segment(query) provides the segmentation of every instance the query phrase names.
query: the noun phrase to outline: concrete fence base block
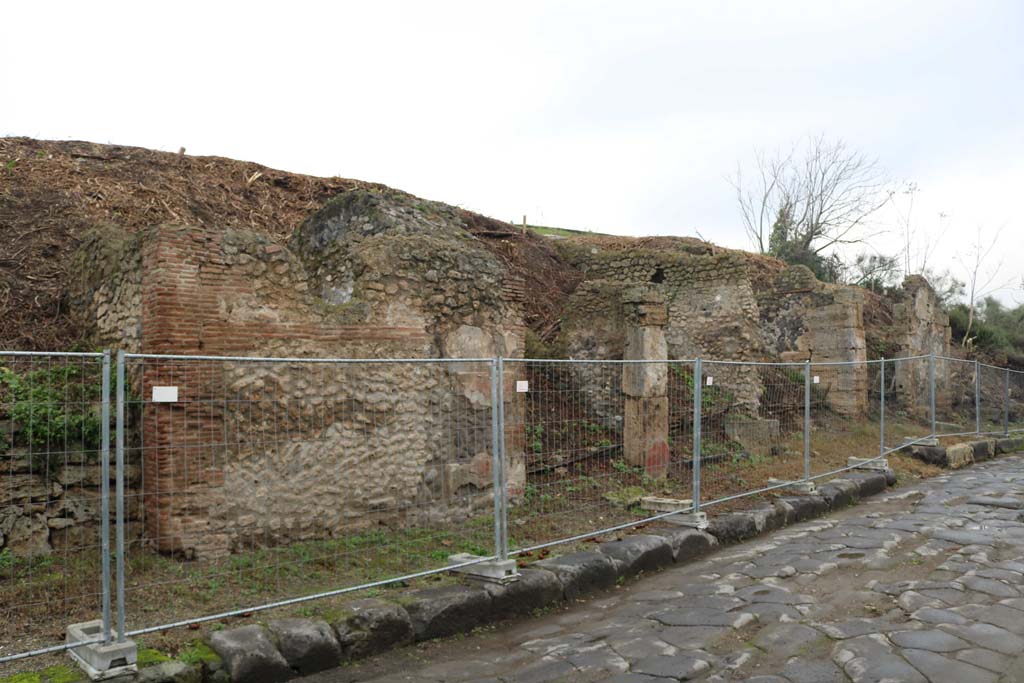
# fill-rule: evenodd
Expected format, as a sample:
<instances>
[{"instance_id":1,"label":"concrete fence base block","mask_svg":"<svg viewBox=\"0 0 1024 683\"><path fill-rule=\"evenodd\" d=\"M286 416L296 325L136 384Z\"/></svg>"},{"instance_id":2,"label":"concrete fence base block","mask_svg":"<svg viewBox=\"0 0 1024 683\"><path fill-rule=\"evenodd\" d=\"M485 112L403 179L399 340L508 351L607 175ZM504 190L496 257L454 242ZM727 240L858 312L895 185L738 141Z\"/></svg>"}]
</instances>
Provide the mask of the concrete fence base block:
<instances>
[{"instance_id":1,"label":"concrete fence base block","mask_svg":"<svg viewBox=\"0 0 1024 683\"><path fill-rule=\"evenodd\" d=\"M774 478L768 478L768 487L779 487L797 493L804 495L813 495L816 491L816 484L812 481L790 481Z\"/></svg>"},{"instance_id":2,"label":"concrete fence base block","mask_svg":"<svg viewBox=\"0 0 1024 683\"><path fill-rule=\"evenodd\" d=\"M850 467L863 470L868 470L883 471L889 468L888 458L878 458L870 459L854 457L848 457L847 467Z\"/></svg>"},{"instance_id":3,"label":"concrete fence base block","mask_svg":"<svg viewBox=\"0 0 1024 683\"><path fill-rule=\"evenodd\" d=\"M93 681L101 681L137 673L137 647L132 640L121 643L115 642L86 644L68 649L70 655ZM84 643L103 636L103 624L101 619L87 622L69 625L66 634L66 644Z\"/></svg>"},{"instance_id":4,"label":"concrete fence base block","mask_svg":"<svg viewBox=\"0 0 1024 683\"><path fill-rule=\"evenodd\" d=\"M483 560L474 564L451 569L451 572L475 581L504 584L513 582L518 579L517 566L515 560L495 560ZM467 553L452 554L448 558L449 566L483 559L481 557Z\"/></svg>"}]
</instances>

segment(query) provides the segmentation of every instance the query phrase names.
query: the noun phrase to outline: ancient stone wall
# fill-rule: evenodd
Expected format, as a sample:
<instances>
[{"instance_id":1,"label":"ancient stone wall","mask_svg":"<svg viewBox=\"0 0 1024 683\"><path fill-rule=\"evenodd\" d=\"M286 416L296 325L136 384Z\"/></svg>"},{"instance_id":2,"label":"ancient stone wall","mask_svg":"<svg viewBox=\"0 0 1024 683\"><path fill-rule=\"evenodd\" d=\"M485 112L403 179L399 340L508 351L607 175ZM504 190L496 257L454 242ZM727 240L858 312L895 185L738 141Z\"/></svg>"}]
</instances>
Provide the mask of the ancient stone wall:
<instances>
[{"instance_id":1,"label":"ancient stone wall","mask_svg":"<svg viewBox=\"0 0 1024 683\"><path fill-rule=\"evenodd\" d=\"M193 556L215 555L256 541L270 543L351 532L373 524L442 523L471 515L490 504L492 492L490 363L317 365L310 364L130 359L129 376L140 402L134 423L144 448L129 450L143 463L147 538L163 551ZM523 332L518 301L508 297L500 263L453 220L452 209L401 195L384 197L358 190L331 203L304 224L288 247L247 231L165 225L148 230L139 240L138 258L118 260L118 276L102 287L81 287L91 298L92 327L101 335L122 325L123 316L138 320L140 348L144 353L325 358L485 358L521 355ZM509 488L523 490L524 467L515 449L509 448ZM178 402L156 403L149 400L155 386L178 386ZM116 322L108 301L138 301L139 310L118 306ZM139 287L139 296L122 294L116 283Z\"/></svg>"},{"instance_id":2,"label":"ancient stone wall","mask_svg":"<svg viewBox=\"0 0 1024 683\"><path fill-rule=\"evenodd\" d=\"M865 415L868 407L868 390L867 351L863 321L864 296L857 288L821 283L806 266L791 266L779 273L771 284L758 292L758 306L760 314L762 341L772 357L784 362L811 361L822 388L827 393L829 406L838 413L852 417Z\"/></svg>"},{"instance_id":3,"label":"ancient stone wall","mask_svg":"<svg viewBox=\"0 0 1024 683\"><path fill-rule=\"evenodd\" d=\"M55 462L48 473L41 464L39 448L3 445L0 449L3 461L3 484L0 488L0 550L8 550L17 557L42 557L57 551L98 551L100 546L102 469L97 453L69 451L44 455ZM129 495L126 499L126 517L129 538L137 536L142 515L136 499ZM136 466L128 466L125 477L126 486L133 491L140 483L140 469ZM4 436L17 442L24 427L12 422L5 422ZM114 490L114 470L110 469L110 490ZM111 526L115 520L111 503Z\"/></svg>"}]
</instances>

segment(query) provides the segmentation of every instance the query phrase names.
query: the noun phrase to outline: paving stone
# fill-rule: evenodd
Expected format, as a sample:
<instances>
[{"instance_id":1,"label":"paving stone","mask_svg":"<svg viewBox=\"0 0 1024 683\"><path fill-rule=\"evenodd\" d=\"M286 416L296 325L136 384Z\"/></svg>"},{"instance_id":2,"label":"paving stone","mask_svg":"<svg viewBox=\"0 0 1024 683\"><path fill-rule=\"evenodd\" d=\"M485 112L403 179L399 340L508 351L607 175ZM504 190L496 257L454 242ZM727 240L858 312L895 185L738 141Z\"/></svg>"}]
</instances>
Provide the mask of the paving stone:
<instances>
[{"instance_id":1,"label":"paving stone","mask_svg":"<svg viewBox=\"0 0 1024 683\"><path fill-rule=\"evenodd\" d=\"M897 646L903 648L909 648L944 653L968 648L970 644L959 638L943 631L937 630L915 630L893 632L888 634L889 639Z\"/></svg>"},{"instance_id":2,"label":"paving stone","mask_svg":"<svg viewBox=\"0 0 1024 683\"><path fill-rule=\"evenodd\" d=\"M724 637L731 632L731 626L684 626L661 629L657 631L658 636L663 640L674 646L684 650L707 649L714 643Z\"/></svg>"},{"instance_id":3,"label":"paving stone","mask_svg":"<svg viewBox=\"0 0 1024 683\"><path fill-rule=\"evenodd\" d=\"M710 669L710 656L701 657L691 654L649 657L634 661L631 666L631 672L683 681L690 680Z\"/></svg>"},{"instance_id":4,"label":"paving stone","mask_svg":"<svg viewBox=\"0 0 1024 683\"><path fill-rule=\"evenodd\" d=\"M606 679L603 679L603 683L666 683L675 679L651 676L644 674L630 672L616 675Z\"/></svg>"},{"instance_id":5,"label":"paving stone","mask_svg":"<svg viewBox=\"0 0 1024 683\"><path fill-rule=\"evenodd\" d=\"M672 547L668 541L660 536L648 535L632 535L617 541L612 541L600 544L598 550L612 559L618 575L630 578L644 572L655 572L672 564L674 560Z\"/></svg>"},{"instance_id":6,"label":"paving stone","mask_svg":"<svg viewBox=\"0 0 1024 683\"><path fill-rule=\"evenodd\" d=\"M966 501L968 505L986 506L1016 510L1020 510L1024 506L1024 502L1016 498L1000 498L989 496L975 496L970 498Z\"/></svg>"},{"instance_id":7,"label":"paving stone","mask_svg":"<svg viewBox=\"0 0 1024 683\"><path fill-rule=\"evenodd\" d=\"M991 671L999 673L1006 671L1010 658L1005 655L990 650L979 648L973 648L957 652L955 656L957 659Z\"/></svg>"},{"instance_id":8,"label":"paving stone","mask_svg":"<svg viewBox=\"0 0 1024 683\"><path fill-rule=\"evenodd\" d=\"M1018 654L1024 650L1024 639L1002 628L988 624L978 623L972 623L963 625L940 625L942 629L965 640L969 641L983 648L1009 655Z\"/></svg>"},{"instance_id":9,"label":"paving stone","mask_svg":"<svg viewBox=\"0 0 1024 683\"><path fill-rule=\"evenodd\" d=\"M988 604L984 605L974 604L955 608L951 610L971 621L991 624L1005 629L1019 635L1024 636L1024 612L1002 604Z\"/></svg>"},{"instance_id":10,"label":"paving stone","mask_svg":"<svg viewBox=\"0 0 1024 683\"><path fill-rule=\"evenodd\" d=\"M780 673L791 683L845 683L846 677L843 673L833 662L826 660L814 660L798 657L793 657L788 660Z\"/></svg>"},{"instance_id":11,"label":"paving stone","mask_svg":"<svg viewBox=\"0 0 1024 683\"><path fill-rule=\"evenodd\" d=\"M682 609L671 609L649 615L651 618L667 626L727 626L738 629L754 621L754 616L748 613L740 612L728 612L707 608L684 608Z\"/></svg>"},{"instance_id":12,"label":"paving stone","mask_svg":"<svg viewBox=\"0 0 1024 683\"><path fill-rule=\"evenodd\" d=\"M780 623L770 625L762 629L752 641L755 646L773 655L788 656L805 649L811 644L824 637L820 632L811 627L796 623Z\"/></svg>"},{"instance_id":13,"label":"paving stone","mask_svg":"<svg viewBox=\"0 0 1024 683\"><path fill-rule=\"evenodd\" d=\"M1021 594L1016 589L1000 581L977 576L964 576L958 581L971 590L994 596L998 598L1006 598L1017 597Z\"/></svg>"},{"instance_id":14,"label":"paving stone","mask_svg":"<svg viewBox=\"0 0 1024 683\"><path fill-rule=\"evenodd\" d=\"M604 642L600 642L587 645L576 652L569 654L566 658L580 674L586 675L597 673L624 673L629 671L629 665L627 661Z\"/></svg>"},{"instance_id":15,"label":"paving stone","mask_svg":"<svg viewBox=\"0 0 1024 683\"><path fill-rule=\"evenodd\" d=\"M811 603L815 600L809 596L793 593L781 588L764 584L759 584L744 588L736 592L736 597L754 603L768 603L791 604Z\"/></svg>"},{"instance_id":16,"label":"paving stone","mask_svg":"<svg viewBox=\"0 0 1024 683\"><path fill-rule=\"evenodd\" d=\"M991 672L968 663L948 658L934 652L924 650L906 649L901 652L908 662L927 677L930 683L997 683L999 676Z\"/></svg>"},{"instance_id":17,"label":"paving stone","mask_svg":"<svg viewBox=\"0 0 1024 683\"><path fill-rule=\"evenodd\" d=\"M676 654L679 648L661 639L656 632L643 635L613 636L609 637L606 642L616 653L628 659L636 659L653 656L668 656ZM696 647L703 647L702 644Z\"/></svg>"},{"instance_id":18,"label":"paving stone","mask_svg":"<svg viewBox=\"0 0 1024 683\"><path fill-rule=\"evenodd\" d=\"M964 624L968 622L966 618L956 612L946 609L940 608L924 607L913 612L910 616L911 618L925 623L936 624Z\"/></svg>"},{"instance_id":19,"label":"paving stone","mask_svg":"<svg viewBox=\"0 0 1024 683\"><path fill-rule=\"evenodd\" d=\"M575 672L573 665L567 661L559 660L543 661L524 668L504 678L507 683L552 683L556 681L565 680L567 676Z\"/></svg>"},{"instance_id":20,"label":"paving stone","mask_svg":"<svg viewBox=\"0 0 1024 683\"><path fill-rule=\"evenodd\" d=\"M841 667L854 683L879 683L886 681L905 683L928 683L927 679L900 657L893 653L886 639L876 634L857 637L837 643L833 650L833 660Z\"/></svg>"}]
</instances>

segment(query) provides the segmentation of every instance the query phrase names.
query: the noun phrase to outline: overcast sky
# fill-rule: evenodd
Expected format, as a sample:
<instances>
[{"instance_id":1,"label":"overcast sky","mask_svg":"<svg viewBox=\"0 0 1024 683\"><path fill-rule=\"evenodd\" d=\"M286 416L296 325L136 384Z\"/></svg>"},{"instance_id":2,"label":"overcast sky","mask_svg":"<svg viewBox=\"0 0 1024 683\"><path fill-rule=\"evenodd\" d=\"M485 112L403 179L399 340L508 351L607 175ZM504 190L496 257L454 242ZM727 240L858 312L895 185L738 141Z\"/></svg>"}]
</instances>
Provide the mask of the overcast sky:
<instances>
[{"instance_id":1,"label":"overcast sky","mask_svg":"<svg viewBox=\"0 0 1024 683\"><path fill-rule=\"evenodd\" d=\"M945 230L932 265L949 265L969 248L980 225L989 238L1001 228L1002 283L1024 277L1024 233L1017 209L1024 184L1024 5L1020 0L961 2L922 1L796 2L447 2L410 2L7 3L0 12L0 134L117 143L251 160L290 171L372 180L508 220L624 234L701 235L724 246L748 247L728 178L756 147L778 149L813 134L841 140L877 159L893 179L918 183L913 220L932 243ZM895 252L899 238L874 239L871 248Z\"/></svg>"}]
</instances>

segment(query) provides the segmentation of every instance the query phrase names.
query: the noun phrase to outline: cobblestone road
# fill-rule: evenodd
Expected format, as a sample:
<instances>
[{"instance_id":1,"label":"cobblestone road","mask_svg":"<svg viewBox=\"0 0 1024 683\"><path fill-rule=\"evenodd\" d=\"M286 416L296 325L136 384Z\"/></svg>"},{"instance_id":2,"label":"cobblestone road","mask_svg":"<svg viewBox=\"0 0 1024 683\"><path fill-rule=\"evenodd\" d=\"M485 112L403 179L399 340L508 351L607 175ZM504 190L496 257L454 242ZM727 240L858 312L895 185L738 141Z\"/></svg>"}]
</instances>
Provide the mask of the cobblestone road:
<instances>
[{"instance_id":1,"label":"cobblestone road","mask_svg":"<svg viewBox=\"0 0 1024 683\"><path fill-rule=\"evenodd\" d=\"M306 683L437 681L648 683L687 680L763 683L826 683L830 681L874 681L952 683L1024 682L1024 484L1024 456L1010 456L880 495L830 517L792 526L633 583L545 616L496 627L493 632L406 649L365 663L306 678Z\"/></svg>"}]
</instances>

